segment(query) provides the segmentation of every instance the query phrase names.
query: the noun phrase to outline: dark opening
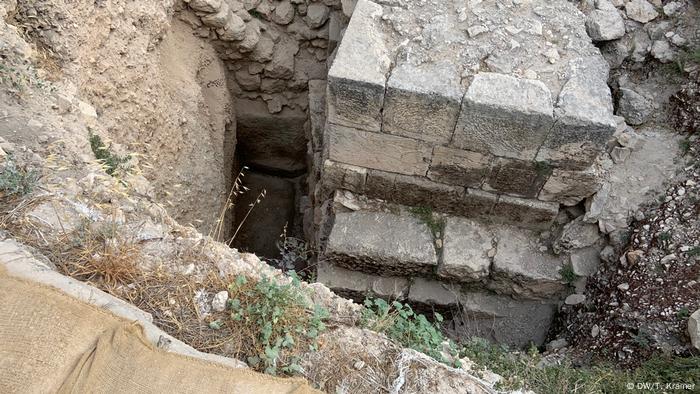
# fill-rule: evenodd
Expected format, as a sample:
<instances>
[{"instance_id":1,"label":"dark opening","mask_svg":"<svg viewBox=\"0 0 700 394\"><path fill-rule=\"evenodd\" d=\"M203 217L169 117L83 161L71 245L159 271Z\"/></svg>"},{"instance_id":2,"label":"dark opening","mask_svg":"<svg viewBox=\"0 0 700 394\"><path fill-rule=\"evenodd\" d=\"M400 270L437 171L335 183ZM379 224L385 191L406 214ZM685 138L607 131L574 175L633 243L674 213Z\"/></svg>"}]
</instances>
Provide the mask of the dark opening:
<instances>
[{"instance_id":1,"label":"dark opening","mask_svg":"<svg viewBox=\"0 0 700 394\"><path fill-rule=\"evenodd\" d=\"M280 243L285 237L303 239L302 216L300 209L300 199L306 195L306 175L307 169L306 158L307 142L305 128L307 117L305 111L290 109L286 107L279 113L271 114L263 101L257 101L241 99L237 101L237 142L236 151L237 161L234 173L245 167L242 182L248 190L235 200L233 231L238 231L233 241L232 246L242 251L254 253L268 259L277 259L281 258Z\"/></svg>"}]
</instances>

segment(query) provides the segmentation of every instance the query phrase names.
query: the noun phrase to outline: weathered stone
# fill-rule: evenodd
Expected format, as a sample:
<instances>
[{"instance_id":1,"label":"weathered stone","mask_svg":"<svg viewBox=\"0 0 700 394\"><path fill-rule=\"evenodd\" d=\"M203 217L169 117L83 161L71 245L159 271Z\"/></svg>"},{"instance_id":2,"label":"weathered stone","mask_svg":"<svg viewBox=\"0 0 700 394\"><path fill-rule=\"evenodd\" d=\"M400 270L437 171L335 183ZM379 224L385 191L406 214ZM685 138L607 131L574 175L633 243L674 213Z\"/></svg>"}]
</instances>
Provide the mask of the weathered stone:
<instances>
[{"instance_id":1,"label":"weathered stone","mask_svg":"<svg viewBox=\"0 0 700 394\"><path fill-rule=\"evenodd\" d=\"M627 2L625 6L625 10L628 17L629 18L638 22L642 23L646 23L658 17L658 13L654 7L654 6L645 0L632 0Z\"/></svg>"},{"instance_id":2,"label":"weathered stone","mask_svg":"<svg viewBox=\"0 0 700 394\"><path fill-rule=\"evenodd\" d=\"M454 206L460 203L464 192L464 188L437 183L424 178L402 175L395 175L391 200L397 203L410 206L425 207L429 207L441 212L452 212Z\"/></svg>"},{"instance_id":3,"label":"weathered stone","mask_svg":"<svg viewBox=\"0 0 700 394\"><path fill-rule=\"evenodd\" d=\"M218 38L224 41L239 41L244 39L245 37L246 26L244 21L236 14L231 14L224 27L217 30Z\"/></svg>"},{"instance_id":4,"label":"weathered stone","mask_svg":"<svg viewBox=\"0 0 700 394\"><path fill-rule=\"evenodd\" d=\"M645 61L646 57L650 52L652 42L647 32L642 29L638 29L632 33L631 49L631 59L636 62L641 62Z\"/></svg>"},{"instance_id":5,"label":"weathered stone","mask_svg":"<svg viewBox=\"0 0 700 394\"><path fill-rule=\"evenodd\" d=\"M380 17L383 11L380 6L368 0L359 0L355 9L354 15L349 24L328 75L328 120L332 123L374 131L381 130L381 116L387 75L391 62L382 31Z\"/></svg>"},{"instance_id":6,"label":"weathered stone","mask_svg":"<svg viewBox=\"0 0 700 394\"><path fill-rule=\"evenodd\" d=\"M492 73L480 73L475 76L464 97L452 144L462 149L467 149L490 153L495 155L532 161L553 123L551 93L544 83L532 80L518 79L511 76Z\"/></svg>"},{"instance_id":7,"label":"weathered stone","mask_svg":"<svg viewBox=\"0 0 700 394\"><path fill-rule=\"evenodd\" d=\"M306 23L313 29L319 28L325 24L328 19L329 13L330 12L329 7L321 3L313 3L308 5L307 12L305 19Z\"/></svg>"},{"instance_id":8,"label":"weathered stone","mask_svg":"<svg viewBox=\"0 0 700 394\"><path fill-rule=\"evenodd\" d=\"M299 45L295 40L289 39L283 39L276 45L272 59L265 67L265 76L267 77L281 79L288 79L292 78L294 74L295 56L299 51Z\"/></svg>"},{"instance_id":9,"label":"weathered stone","mask_svg":"<svg viewBox=\"0 0 700 394\"><path fill-rule=\"evenodd\" d=\"M448 217L445 221L442 256L442 260L438 267L438 275L451 280L462 281L470 281L477 280L488 275L491 261L487 254L493 247L493 235L488 227L471 220L454 217Z\"/></svg>"},{"instance_id":10,"label":"weathered stone","mask_svg":"<svg viewBox=\"0 0 700 394\"><path fill-rule=\"evenodd\" d=\"M461 296L459 286L452 284L421 278L416 278L410 287L409 292L408 299L412 302L428 305L449 306L457 306L461 300Z\"/></svg>"},{"instance_id":11,"label":"weathered stone","mask_svg":"<svg viewBox=\"0 0 700 394\"><path fill-rule=\"evenodd\" d=\"M193 10L200 11L210 13L216 12L221 8L223 0L190 0L186 1Z\"/></svg>"},{"instance_id":12,"label":"weathered stone","mask_svg":"<svg viewBox=\"0 0 700 394\"><path fill-rule=\"evenodd\" d=\"M700 309L698 309L689 317L687 325L688 325L688 333L691 340L692 345L698 350L700 350Z\"/></svg>"},{"instance_id":13,"label":"weathered stone","mask_svg":"<svg viewBox=\"0 0 700 394\"><path fill-rule=\"evenodd\" d=\"M612 68L619 68L630 55L630 48L628 45L627 40L622 39L620 40L615 40L606 42L601 45L600 49L603 56L610 66Z\"/></svg>"},{"instance_id":14,"label":"weathered stone","mask_svg":"<svg viewBox=\"0 0 700 394\"><path fill-rule=\"evenodd\" d=\"M443 63L416 66L406 63L394 68L388 80L383 112L383 131L391 133L437 143L445 144L451 141L460 109L460 105L463 93L460 85L459 71L454 65Z\"/></svg>"},{"instance_id":15,"label":"weathered stone","mask_svg":"<svg viewBox=\"0 0 700 394\"><path fill-rule=\"evenodd\" d=\"M259 74L253 75L249 74L246 70L242 69L234 73L236 81L240 87L244 90L249 91L254 91L260 88L261 79Z\"/></svg>"},{"instance_id":16,"label":"weathered stone","mask_svg":"<svg viewBox=\"0 0 700 394\"><path fill-rule=\"evenodd\" d=\"M266 35L261 37L258 43L253 51L251 55L251 60L258 62L265 63L273 59L275 43L274 43L273 39Z\"/></svg>"},{"instance_id":17,"label":"weathered stone","mask_svg":"<svg viewBox=\"0 0 700 394\"><path fill-rule=\"evenodd\" d=\"M555 201L568 206L576 205L584 199L592 195L599 190L601 181L598 172L592 167L583 171L572 171L555 169L547 180L539 194L538 198L543 201Z\"/></svg>"},{"instance_id":18,"label":"weathered stone","mask_svg":"<svg viewBox=\"0 0 700 394\"><path fill-rule=\"evenodd\" d=\"M586 277L594 275L598 270L600 263L600 253L597 247L586 247L588 248L579 249L572 252L570 256L570 260L574 274L580 277Z\"/></svg>"},{"instance_id":19,"label":"weathered stone","mask_svg":"<svg viewBox=\"0 0 700 394\"><path fill-rule=\"evenodd\" d=\"M219 312L223 312L226 308L229 297L228 291L224 290L215 294L213 298L211 307L213 311Z\"/></svg>"},{"instance_id":20,"label":"weathered stone","mask_svg":"<svg viewBox=\"0 0 700 394\"><path fill-rule=\"evenodd\" d=\"M503 195L499 197L498 201L493 209L492 215L495 220L516 224L523 227L530 228L545 228L549 227L559 211L559 203L545 202L534 200L525 199Z\"/></svg>"},{"instance_id":21,"label":"weathered stone","mask_svg":"<svg viewBox=\"0 0 700 394\"><path fill-rule=\"evenodd\" d=\"M582 294L572 294L568 296L567 296L565 300L565 304L570 305L577 305L585 302L586 298L586 296Z\"/></svg>"},{"instance_id":22,"label":"weathered stone","mask_svg":"<svg viewBox=\"0 0 700 394\"><path fill-rule=\"evenodd\" d=\"M513 294L525 297L550 297L561 293L565 288L559 271L563 265L562 259L545 252L541 252L537 234L514 227L508 226L501 226L495 230L497 241L497 250L492 267L492 274L495 283L490 286L498 292Z\"/></svg>"},{"instance_id":23,"label":"weathered stone","mask_svg":"<svg viewBox=\"0 0 700 394\"><path fill-rule=\"evenodd\" d=\"M433 151L433 155L427 176L434 181L463 186L479 187L483 183L484 177L488 174L491 160L488 156L480 153L449 148L441 146L436 146Z\"/></svg>"},{"instance_id":24,"label":"weathered stone","mask_svg":"<svg viewBox=\"0 0 700 394\"><path fill-rule=\"evenodd\" d=\"M534 162L503 158L498 158L494 160L493 166L484 186L485 190L493 190L504 193L526 197L535 197L539 192L546 180L551 170L547 167Z\"/></svg>"},{"instance_id":25,"label":"weathered stone","mask_svg":"<svg viewBox=\"0 0 700 394\"><path fill-rule=\"evenodd\" d=\"M458 215L475 218L482 217L486 217L492 214L495 206L498 200L498 196L494 194L477 189L467 188L460 204L456 205L451 212Z\"/></svg>"},{"instance_id":26,"label":"weathered stone","mask_svg":"<svg viewBox=\"0 0 700 394\"><path fill-rule=\"evenodd\" d=\"M620 99L618 103L618 115L624 116L626 122L634 126L644 123L649 117L654 109L650 100L631 89L624 88L620 88Z\"/></svg>"},{"instance_id":27,"label":"weathered stone","mask_svg":"<svg viewBox=\"0 0 700 394\"><path fill-rule=\"evenodd\" d=\"M227 2L222 2L221 6L217 12L203 16L201 19L204 24L216 28L224 28L229 20L233 17L233 15Z\"/></svg>"},{"instance_id":28,"label":"weathered stone","mask_svg":"<svg viewBox=\"0 0 700 394\"><path fill-rule=\"evenodd\" d=\"M252 51L256 46L260 40L261 37L260 32L260 24L255 20L246 23L246 28L245 35L244 39L238 43L240 50L244 51Z\"/></svg>"},{"instance_id":29,"label":"weathered stone","mask_svg":"<svg viewBox=\"0 0 700 394\"><path fill-rule=\"evenodd\" d=\"M558 236L553 245L553 250L557 253L574 249L583 248L592 245L597 242L600 238L598 227L594 224L587 223L583 221L583 217L579 217L564 226L562 233Z\"/></svg>"},{"instance_id":30,"label":"weathered stone","mask_svg":"<svg viewBox=\"0 0 700 394\"><path fill-rule=\"evenodd\" d=\"M497 295L485 292L463 292L461 302L462 316L454 321L457 323L456 331L466 337L478 336L505 345L516 348L524 348L533 344L539 346L544 343L550 326L553 320L556 309L555 305L547 302L531 300L517 300L505 295Z\"/></svg>"},{"instance_id":31,"label":"weathered stone","mask_svg":"<svg viewBox=\"0 0 700 394\"><path fill-rule=\"evenodd\" d=\"M369 295L394 300L402 300L406 298L409 287L409 283L408 279L399 277L393 277L377 276L350 270L335 266L325 261L318 261L317 281L324 284L338 294L358 300L362 300Z\"/></svg>"},{"instance_id":32,"label":"weathered stone","mask_svg":"<svg viewBox=\"0 0 700 394\"><path fill-rule=\"evenodd\" d=\"M325 196L338 189L344 189L352 191L356 193L363 193L367 176L367 171L365 168L334 162L330 160L325 160L323 165L322 174L322 182Z\"/></svg>"},{"instance_id":33,"label":"weathered stone","mask_svg":"<svg viewBox=\"0 0 700 394\"><path fill-rule=\"evenodd\" d=\"M433 273L438 264L432 235L428 227L417 218L410 215L397 215L389 213L356 211L348 213L344 212L336 213L332 230L328 239L323 259L344 268L383 275L424 275Z\"/></svg>"},{"instance_id":34,"label":"weathered stone","mask_svg":"<svg viewBox=\"0 0 700 394\"><path fill-rule=\"evenodd\" d=\"M591 165L604 146L616 128L613 112L610 90L607 84L608 65L600 55L578 59L569 63L570 78L564 85L560 93L555 111L556 122L540 151L536 159L564 169L585 169Z\"/></svg>"},{"instance_id":35,"label":"weathered stone","mask_svg":"<svg viewBox=\"0 0 700 394\"><path fill-rule=\"evenodd\" d=\"M274 11L271 16L272 21L280 25L288 25L294 19L295 11L294 6L288 1L283 1L277 5Z\"/></svg>"},{"instance_id":36,"label":"weathered stone","mask_svg":"<svg viewBox=\"0 0 700 394\"><path fill-rule=\"evenodd\" d=\"M586 21L586 28L588 33L592 40L597 42L614 40L622 37L625 33L625 27L623 19L617 10L613 7L612 9L599 10L595 10L590 13L589 14Z\"/></svg>"},{"instance_id":37,"label":"weathered stone","mask_svg":"<svg viewBox=\"0 0 700 394\"><path fill-rule=\"evenodd\" d=\"M650 52L654 58L663 63L668 63L674 60L675 56L675 53L668 42L664 39L653 41Z\"/></svg>"},{"instance_id":38,"label":"weathered stone","mask_svg":"<svg viewBox=\"0 0 700 394\"><path fill-rule=\"evenodd\" d=\"M327 146L328 158L335 161L358 166L410 175L425 175L427 171L431 153L431 147L416 140L390 135L367 132L337 125L329 124L326 130L324 142Z\"/></svg>"}]
</instances>

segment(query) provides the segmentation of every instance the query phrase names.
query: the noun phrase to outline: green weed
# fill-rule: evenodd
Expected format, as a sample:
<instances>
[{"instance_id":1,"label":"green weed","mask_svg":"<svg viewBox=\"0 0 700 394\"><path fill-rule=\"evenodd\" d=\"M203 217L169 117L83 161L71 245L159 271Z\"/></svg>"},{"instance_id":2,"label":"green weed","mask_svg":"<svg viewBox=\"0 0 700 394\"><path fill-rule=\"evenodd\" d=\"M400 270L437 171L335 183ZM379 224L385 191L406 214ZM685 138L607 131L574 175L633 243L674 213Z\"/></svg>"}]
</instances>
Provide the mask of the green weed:
<instances>
[{"instance_id":1,"label":"green weed","mask_svg":"<svg viewBox=\"0 0 700 394\"><path fill-rule=\"evenodd\" d=\"M39 178L39 173L35 170L28 170L25 168L18 167L13 158L9 155L0 174L0 192L6 196L23 196L28 194L34 189Z\"/></svg>"},{"instance_id":2,"label":"green weed","mask_svg":"<svg viewBox=\"0 0 700 394\"><path fill-rule=\"evenodd\" d=\"M426 207L412 207L408 210L414 215L422 222L427 225L431 232L435 238L440 238L443 231L445 223L442 219L434 215L432 208Z\"/></svg>"},{"instance_id":3,"label":"green weed","mask_svg":"<svg viewBox=\"0 0 700 394\"><path fill-rule=\"evenodd\" d=\"M294 277L290 283L283 285L264 277L258 281L252 281L243 276L238 276L235 281L228 286L230 297L227 307L230 312L230 318L235 324L236 328L256 336L256 355L248 357L248 363L251 367L272 375L279 373L292 374L301 372L298 357L294 356L296 350L303 346L307 346L309 350L317 350L317 338L326 328L324 322L329 316L328 312L319 306L309 307L299 285L299 280Z\"/></svg>"},{"instance_id":4,"label":"green weed","mask_svg":"<svg viewBox=\"0 0 700 394\"><path fill-rule=\"evenodd\" d=\"M565 265L560 268L559 272L564 281L569 284L573 283L579 277L575 273L572 265L570 263Z\"/></svg>"},{"instance_id":5,"label":"green weed","mask_svg":"<svg viewBox=\"0 0 700 394\"><path fill-rule=\"evenodd\" d=\"M435 322L431 322L422 314L415 313L409 305L394 301L389 305L384 299L365 299L364 304L365 308L362 313L361 325L375 331L383 333L401 345L421 352L441 362L451 365L456 364L445 358L443 352L443 343L447 342L451 356L457 356L456 347L453 342L448 340L441 331L440 324L444 319L440 314L435 313Z\"/></svg>"},{"instance_id":6,"label":"green weed","mask_svg":"<svg viewBox=\"0 0 700 394\"><path fill-rule=\"evenodd\" d=\"M124 165L131 159L130 155L122 157L115 154L104 144L100 136L90 132L89 137L90 145L95 158L101 163L108 175L116 176L118 169L126 170Z\"/></svg>"}]
</instances>

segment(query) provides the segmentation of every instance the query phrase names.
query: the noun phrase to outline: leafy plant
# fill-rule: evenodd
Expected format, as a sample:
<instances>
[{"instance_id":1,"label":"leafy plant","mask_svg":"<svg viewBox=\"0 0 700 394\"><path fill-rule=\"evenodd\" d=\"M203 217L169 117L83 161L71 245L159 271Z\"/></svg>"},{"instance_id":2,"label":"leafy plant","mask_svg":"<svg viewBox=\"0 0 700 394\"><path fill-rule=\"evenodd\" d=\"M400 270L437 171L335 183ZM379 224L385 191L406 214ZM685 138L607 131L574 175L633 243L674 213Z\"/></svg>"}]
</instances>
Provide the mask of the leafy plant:
<instances>
[{"instance_id":1,"label":"leafy plant","mask_svg":"<svg viewBox=\"0 0 700 394\"><path fill-rule=\"evenodd\" d=\"M553 171L553 167L547 162L541 161L539 161L535 163L535 170L539 176L546 176L550 175Z\"/></svg>"},{"instance_id":2,"label":"leafy plant","mask_svg":"<svg viewBox=\"0 0 700 394\"><path fill-rule=\"evenodd\" d=\"M362 319L361 324L369 329L383 333L403 346L422 352L441 362L448 364L455 364L451 359L447 359L443 352L444 348L443 344L447 343L448 352L452 357L457 355L456 347L452 341L446 339L439 326L443 319L439 313L434 314L435 322L431 322L422 314L415 313L409 305L394 301L390 304L379 298L374 299L365 299L364 304L365 308L362 312Z\"/></svg>"},{"instance_id":3,"label":"leafy plant","mask_svg":"<svg viewBox=\"0 0 700 394\"><path fill-rule=\"evenodd\" d=\"M408 210L414 215L422 222L428 226L432 233L435 238L439 238L444 230L444 221L440 218L436 218L433 212L432 208L426 207L412 207Z\"/></svg>"},{"instance_id":4,"label":"leafy plant","mask_svg":"<svg viewBox=\"0 0 700 394\"><path fill-rule=\"evenodd\" d=\"M18 167L15 161L9 155L0 174L0 190L4 196L14 196L12 195L22 196L30 193L34 188L39 178L39 175L37 171Z\"/></svg>"},{"instance_id":5,"label":"leafy plant","mask_svg":"<svg viewBox=\"0 0 700 394\"><path fill-rule=\"evenodd\" d=\"M269 374L275 375L279 372L290 374L301 372L301 368L293 351L306 344L310 350L316 350L318 337L326 328L324 321L330 316L327 311L316 304L312 309L307 304L298 279L293 277L289 284L280 284L265 277L257 281L252 281L243 276L238 276L234 282L229 285L228 289L230 296L227 306L230 311L230 319L247 331L256 334L258 354L248 357L248 362L250 366ZM291 356L283 357L289 352Z\"/></svg>"},{"instance_id":6,"label":"leafy plant","mask_svg":"<svg viewBox=\"0 0 700 394\"><path fill-rule=\"evenodd\" d=\"M130 155L122 157L115 154L104 144L100 136L89 132L89 138L91 149L95 157L103 166L108 175L115 176L119 168L124 169L124 165L131 159Z\"/></svg>"},{"instance_id":7,"label":"leafy plant","mask_svg":"<svg viewBox=\"0 0 700 394\"><path fill-rule=\"evenodd\" d=\"M578 277L574 271L572 264L571 265L570 263L565 265L560 268L559 273L565 282L569 284L573 283Z\"/></svg>"}]
</instances>

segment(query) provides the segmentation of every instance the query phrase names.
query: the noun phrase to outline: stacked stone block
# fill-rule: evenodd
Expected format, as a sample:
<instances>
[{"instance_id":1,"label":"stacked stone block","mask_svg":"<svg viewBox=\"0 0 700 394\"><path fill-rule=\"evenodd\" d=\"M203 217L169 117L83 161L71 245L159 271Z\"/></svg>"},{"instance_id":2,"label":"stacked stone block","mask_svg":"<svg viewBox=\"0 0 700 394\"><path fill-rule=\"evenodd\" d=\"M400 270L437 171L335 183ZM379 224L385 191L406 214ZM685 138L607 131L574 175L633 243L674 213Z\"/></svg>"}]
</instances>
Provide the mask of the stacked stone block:
<instances>
[{"instance_id":1,"label":"stacked stone block","mask_svg":"<svg viewBox=\"0 0 700 394\"><path fill-rule=\"evenodd\" d=\"M553 251L550 228L561 220L560 206L574 206L597 191L601 174L596 158L615 129L605 63L585 32L585 17L565 0L508 3L492 1L426 3L408 0L397 7L359 0L329 72L325 96L316 85L313 102L326 102L325 123L310 128L323 131L310 146L316 168L311 185L315 209L309 216L320 248L319 281L342 293L360 299L368 294L402 300L434 310L457 310L470 321L457 330L518 346L543 342L558 302L568 291L560 271L573 257ZM429 211L439 226L415 214L416 207Z\"/></svg>"},{"instance_id":2,"label":"stacked stone block","mask_svg":"<svg viewBox=\"0 0 700 394\"><path fill-rule=\"evenodd\" d=\"M511 222L525 227L546 228L557 214L559 204L573 205L595 192L598 187L594 160L614 130L610 92L606 84L607 72L601 65L603 60L589 41L583 49L559 60L556 70L566 77L557 83L484 70L473 72L457 69L458 58L414 64L401 58L396 35L388 33L383 20L386 11L380 5L367 1L359 1L328 76L328 116L324 142L323 183L327 192L342 187L337 181L350 177L361 178L351 191L408 205L425 205L454 214L475 217L489 217L496 221Z\"/></svg>"}]
</instances>

